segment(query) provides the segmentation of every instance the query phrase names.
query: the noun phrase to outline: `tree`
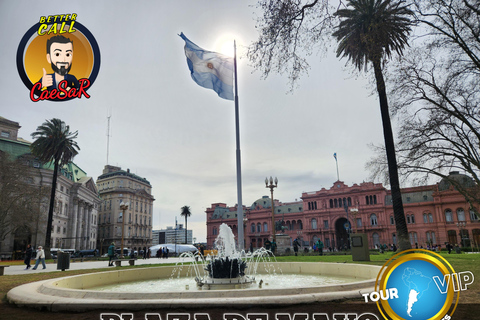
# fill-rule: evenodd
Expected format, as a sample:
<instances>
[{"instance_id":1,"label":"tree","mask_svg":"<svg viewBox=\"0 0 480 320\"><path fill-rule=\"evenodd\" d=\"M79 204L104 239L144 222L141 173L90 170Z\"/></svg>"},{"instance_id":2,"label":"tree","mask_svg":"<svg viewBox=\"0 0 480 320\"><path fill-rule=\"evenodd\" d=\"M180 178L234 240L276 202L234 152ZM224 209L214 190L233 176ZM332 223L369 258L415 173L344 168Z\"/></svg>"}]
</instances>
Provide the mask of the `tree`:
<instances>
[{"instance_id":1,"label":"tree","mask_svg":"<svg viewBox=\"0 0 480 320\"><path fill-rule=\"evenodd\" d=\"M190 207L188 206L183 206L181 209L181 217L182 215L185 219L185 244L187 244L187 218L191 216Z\"/></svg>"},{"instance_id":2,"label":"tree","mask_svg":"<svg viewBox=\"0 0 480 320\"><path fill-rule=\"evenodd\" d=\"M412 24L411 17L413 13L407 6L399 2L387 0L350 0L347 5L353 9L340 9L336 13L342 20L333 35L339 42L337 50L337 56L347 57L350 62L358 69L367 69L367 64L372 63L375 76L377 93L379 97L389 175L392 196L394 215L400 250L411 249L401 195L395 151L394 140L390 117L384 78L382 68L383 59L392 57L393 52L401 55L406 45Z\"/></svg>"},{"instance_id":3,"label":"tree","mask_svg":"<svg viewBox=\"0 0 480 320\"><path fill-rule=\"evenodd\" d=\"M50 250L51 246L51 236L54 206L58 171L62 167L70 162L78 153L80 149L74 139L78 136L78 131L70 132L69 126L59 119L54 118L45 122L31 135L35 140L31 145L32 154L36 156L41 161L45 163L53 162L54 168L47 223L45 245L45 251L47 259L51 258Z\"/></svg>"},{"instance_id":4,"label":"tree","mask_svg":"<svg viewBox=\"0 0 480 320\"><path fill-rule=\"evenodd\" d=\"M314 50L325 51L328 46L319 46L318 43L327 43L330 38L330 34L337 19L333 14L335 8L329 4L329 1L307 0L259 0L256 7L263 11L263 16L258 18L256 27L260 34L258 40L248 47L247 56L255 69L260 70L265 79L272 71L281 74L287 74L292 90L301 75L307 73L310 67L306 57L312 54Z\"/></svg>"},{"instance_id":5,"label":"tree","mask_svg":"<svg viewBox=\"0 0 480 320\"><path fill-rule=\"evenodd\" d=\"M10 234L14 234L19 228L25 227L34 227L32 224L40 218L42 208L45 201L45 193L41 186L35 185L31 169L22 163L21 159L12 159L4 152L0 151L0 249L2 243Z\"/></svg>"},{"instance_id":6,"label":"tree","mask_svg":"<svg viewBox=\"0 0 480 320\"><path fill-rule=\"evenodd\" d=\"M401 197L387 97L382 67L386 59L397 53L401 55L407 43L407 39L412 27L412 12L404 3L387 0L354 0L346 2L351 9L344 8L333 11L329 1L273 0L259 0L258 5L263 11L263 16L256 22L260 33L259 39L248 48L247 56L255 68L261 70L266 78L272 71L280 73L288 73L292 86L302 73L306 72L309 67L305 57L312 53L313 48L328 47L319 45L327 43L331 34L339 41L337 56L347 57L357 69L367 68L370 62L373 65L383 124L393 202L394 213L400 250L411 248L408 238L408 232ZM343 1L339 1L339 7L344 6Z\"/></svg>"},{"instance_id":7,"label":"tree","mask_svg":"<svg viewBox=\"0 0 480 320\"><path fill-rule=\"evenodd\" d=\"M418 40L413 42L412 48L390 68L390 83L393 110L397 113L401 123L397 152L399 159L399 168L404 177L415 183L424 183L429 181L431 177L438 177L447 181L463 194L474 211L480 202L480 149L480 38L479 34L480 6L479 1L455 0L430 0L413 2L417 18L423 27ZM476 187L460 183L448 173L453 170L463 171L474 180ZM382 169L378 164L385 163L381 156L370 162L380 169L373 172L374 176L382 175Z\"/></svg>"}]
</instances>

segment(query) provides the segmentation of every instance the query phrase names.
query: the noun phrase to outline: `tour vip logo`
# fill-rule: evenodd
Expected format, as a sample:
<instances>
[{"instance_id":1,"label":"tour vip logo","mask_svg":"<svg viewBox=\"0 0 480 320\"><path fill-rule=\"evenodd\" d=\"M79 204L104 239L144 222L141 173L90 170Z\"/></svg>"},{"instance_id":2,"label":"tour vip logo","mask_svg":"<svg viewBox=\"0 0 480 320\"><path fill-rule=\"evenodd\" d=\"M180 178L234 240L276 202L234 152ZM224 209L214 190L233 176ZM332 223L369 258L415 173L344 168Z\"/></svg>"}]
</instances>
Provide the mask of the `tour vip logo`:
<instances>
[{"instance_id":1,"label":"tour vip logo","mask_svg":"<svg viewBox=\"0 0 480 320\"><path fill-rule=\"evenodd\" d=\"M450 264L441 256L433 252L426 250L413 249L404 251L394 256L385 263L377 277L374 292L363 294L366 302L375 301L381 313L385 319L399 320L404 319L420 320L435 319L450 320L458 303L460 292L466 290L468 285L473 284L474 276L471 271L456 272Z\"/></svg>"},{"instance_id":2,"label":"tour vip logo","mask_svg":"<svg viewBox=\"0 0 480 320\"><path fill-rule=\"evenodd\" d=\"M16 59L18 72L23 82L28 89L30 98L34 102L43 100L64 101L76 98L91 98L87 91L93 84L98 74L100 66L100 54L97 42L87 28L80 24L76 13L41 16L38 21L26 32L19 45Z\"/></svg>"}]
</instances>

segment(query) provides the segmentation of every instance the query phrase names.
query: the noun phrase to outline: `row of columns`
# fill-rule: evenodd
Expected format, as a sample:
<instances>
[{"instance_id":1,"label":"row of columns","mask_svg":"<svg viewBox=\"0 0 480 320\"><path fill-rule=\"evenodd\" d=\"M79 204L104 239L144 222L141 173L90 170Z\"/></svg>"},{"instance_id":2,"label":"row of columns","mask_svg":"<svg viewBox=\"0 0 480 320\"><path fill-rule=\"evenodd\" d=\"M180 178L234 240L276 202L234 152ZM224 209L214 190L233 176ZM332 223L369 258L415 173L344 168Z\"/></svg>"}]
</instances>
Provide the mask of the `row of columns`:
<instances>
[{"instance_id":1,"label":"row of columns","mask_svg":"<svg viewBox=\"0 0 480 320\"><path fill-rule=\"evenodd\" d=\"M90 232L92 224L92 218L93 204L87 202L83 200L76 198L73 203L73 211L71 223L71 232L70 236L71 242L71 248L78 250L93 249L90 246Z\"/></svg>"}]
</instances>

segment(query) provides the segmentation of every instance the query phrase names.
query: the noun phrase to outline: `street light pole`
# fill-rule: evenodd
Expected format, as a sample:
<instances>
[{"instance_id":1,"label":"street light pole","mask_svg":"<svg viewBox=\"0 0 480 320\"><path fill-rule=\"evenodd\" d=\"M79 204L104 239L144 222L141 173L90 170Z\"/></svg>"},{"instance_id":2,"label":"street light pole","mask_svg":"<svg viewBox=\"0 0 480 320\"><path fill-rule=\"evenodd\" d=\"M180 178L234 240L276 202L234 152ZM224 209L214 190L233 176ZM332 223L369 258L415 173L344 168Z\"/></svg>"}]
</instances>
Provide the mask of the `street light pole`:
<instances>
[{"instance_id":1,"label":"street light pole","mask_svg":"<svg viewBox=\"0 0 480 320\"><path fill-rule=\"evenodd\" d=\"M465 247L464 239L463 228L465 228L466 224L465 220L457 223L457 227L459 228L459 232L462 243L462 247Z\"/></svg>"},{"instance_id":2,"label":"street light pole","mask_svg":"<svg viewBox=\"0 0 480 320\"><path fill-rule=\"evenodd\" d=\"M122 211L122 224L121 243L121 251L120 258L124 258L124 235L125 217L125 211L128 210L129 204L129 202L124 203L123 200L120 204L120 208Z\"/></svg>"},{"instance_id":3,"label":"street light pole","mask_svg":"<svg viewBox=\"0 0 480 320\"><path fill-rule=\"evenodd\" d=\"M274 182L271 176L269 181L267 177L265 180L266 188L270 188L271 193L272 209L272 227L273 237L273 241L276 242L275 227L274 208L274 204L273 189L277 187L278 183L278 179L276 177Z\"/></svg>"}]
</instances>

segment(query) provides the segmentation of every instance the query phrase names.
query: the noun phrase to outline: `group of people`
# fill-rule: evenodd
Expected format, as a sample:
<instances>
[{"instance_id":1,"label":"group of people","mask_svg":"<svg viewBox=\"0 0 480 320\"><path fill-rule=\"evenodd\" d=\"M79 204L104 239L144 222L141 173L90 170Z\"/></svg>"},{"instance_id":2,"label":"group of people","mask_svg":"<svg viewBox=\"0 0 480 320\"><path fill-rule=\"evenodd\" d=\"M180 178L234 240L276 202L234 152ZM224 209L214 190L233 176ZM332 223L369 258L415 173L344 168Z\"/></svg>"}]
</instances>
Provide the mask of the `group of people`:
<instances>
[{"instance_id":1,"label":"group of people","mask_svg":"<svg viewBox=\"0 0 480 320\"><path fill-rule=\"evenodd\" d=\"M25 252L25 256L24 263L26 266L25 270L32 269L32 270L36 270L39 264L42 263L43 269L46 269L45 258L45 254L43 249L42 246L38 246L36 253L36 262L33 268L31 268L31 263L32 258L33 254L33 249L31 245L32 244L28 244Z\"/></svg>"},{"instance_id":2,"label":"group of people","mask_svg":"<svg viewBox=\"0 0 480 320\"><path fill-rule=\"evenodd\" d=\"M168 259L169 251L168 247L161 247L157 250L156 257L159 258L163 258Z\"/></svg>"}]
</instances>

